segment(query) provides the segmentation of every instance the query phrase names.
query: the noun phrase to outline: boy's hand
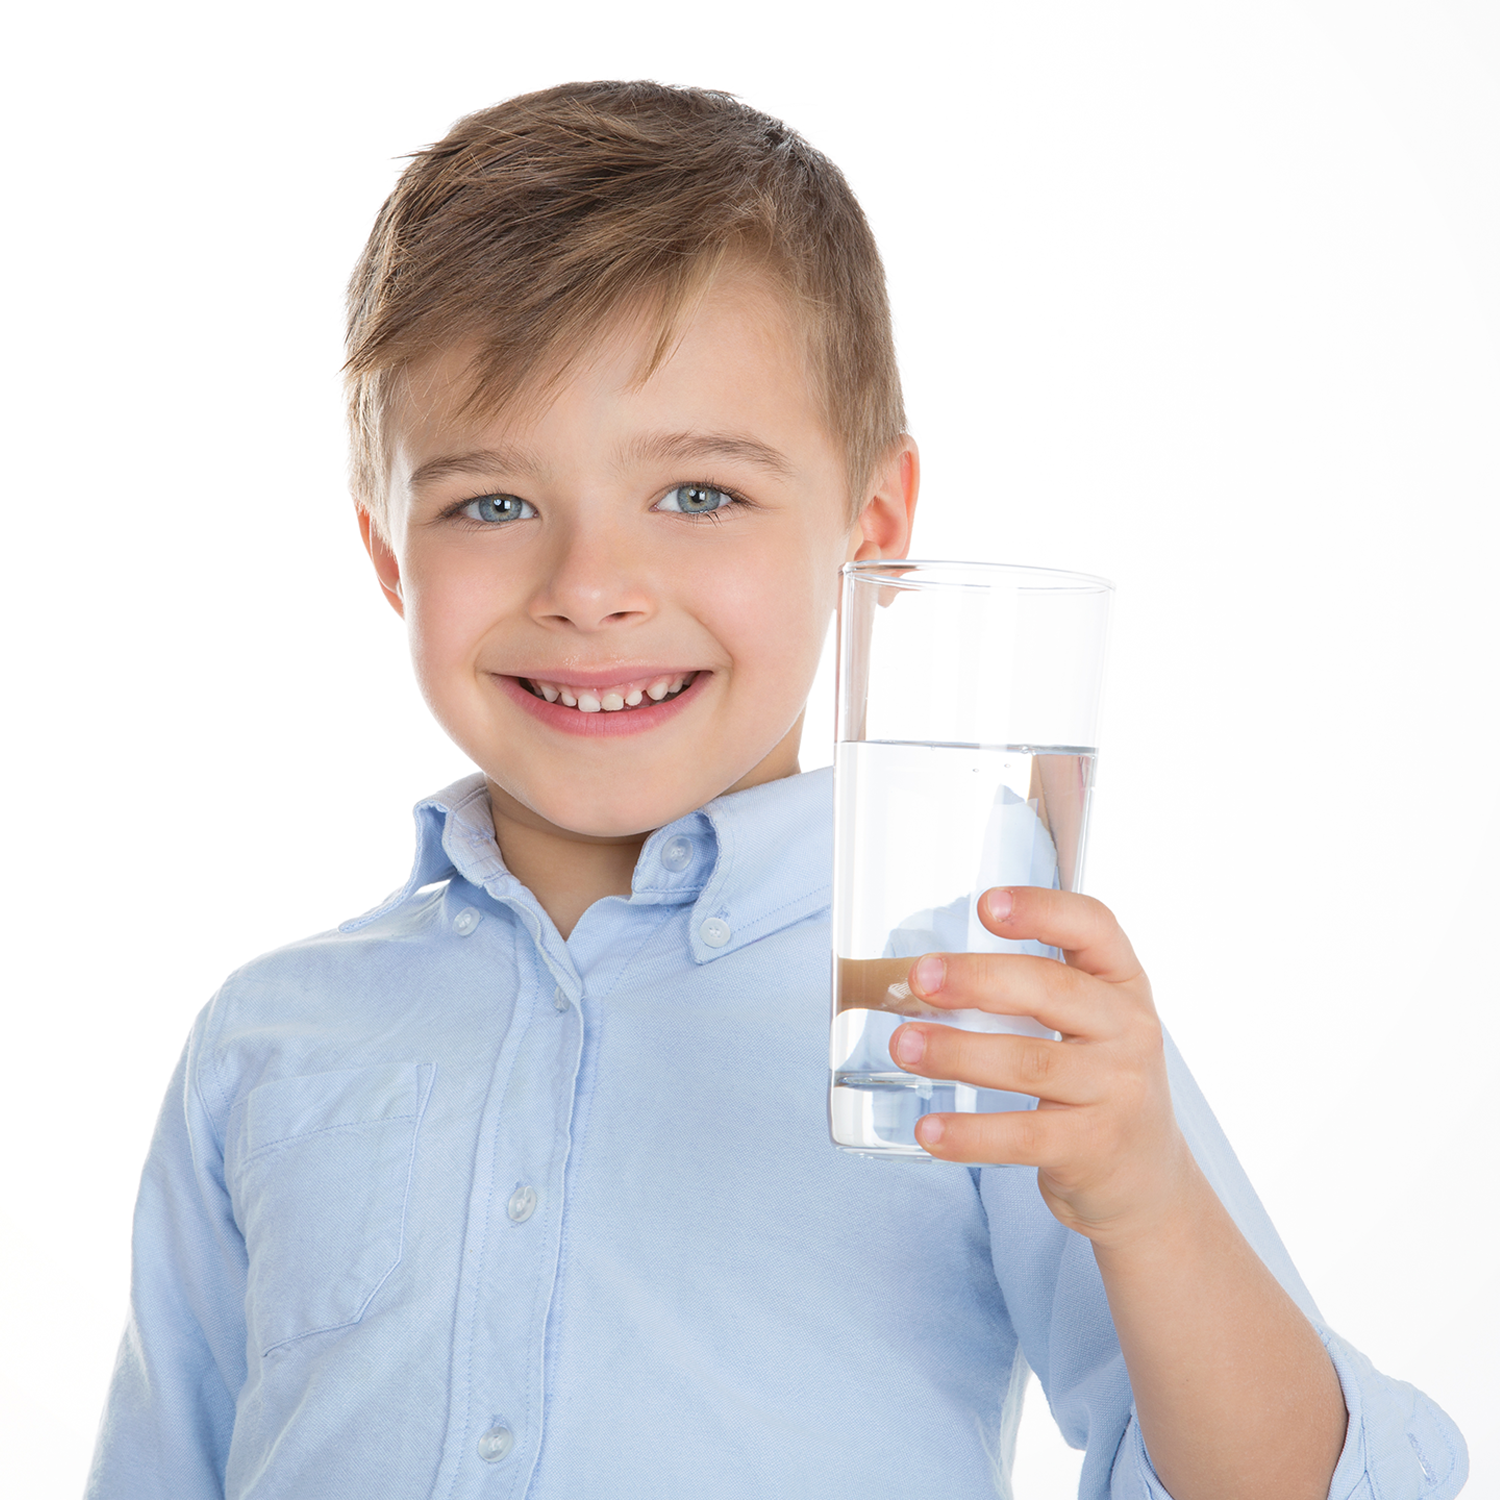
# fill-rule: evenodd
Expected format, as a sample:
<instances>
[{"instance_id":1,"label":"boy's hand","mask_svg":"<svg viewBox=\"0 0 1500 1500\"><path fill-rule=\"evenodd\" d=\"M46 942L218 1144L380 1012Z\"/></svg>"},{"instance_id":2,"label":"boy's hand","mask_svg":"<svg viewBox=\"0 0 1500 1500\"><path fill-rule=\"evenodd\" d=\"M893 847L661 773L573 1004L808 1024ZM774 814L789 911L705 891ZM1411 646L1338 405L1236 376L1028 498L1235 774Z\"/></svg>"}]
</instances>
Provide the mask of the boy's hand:
<instances>
[{"instance_id":1,"label":"boy's hand","mask_svg":"<svg viewBox=\"0 0 1500 1500\"><path fill-rule=\"evenodd\" d=\"M917 1139L934 1157L955 1162L1036 1165L1043 1198L1061 1223L1101 1244L1126 1240L1155 1226L1196 1190L1197 1170L1173 1115L1159 1023L1146 976L1110 910L1091 898L1050 889L1018 887L988 890L978 904L982 922L995 935L1059 947L1067 962L1020 954L927 954L913 965L908 983L914 994L935 1006L1032 1017L1061 1034L1061 1040L964 1031L934 1023L905 1024L891 1037L891 1056L904 1069L917 1075L1038 1096L1037 1110L928 1115L917 1124Z\"/></svg>"},{"instance_id":2,"label":"boy's hand","mask_svg":"<svg viewBox=\"0 0 1500 1500\"><path fill-rule=\"evenodd\" d=\"M1339 1379L1318 1335L1239 1231L1195 1163L1173 1116L1160 1029L1145 976L1111 912L1090 898L1040 887L991 889L980 900L981 919L996 935L1057 946L1067 962L1018 954L928 954L914 963L908 983L914 994L933 1006L1031 1016L1062 1034L1062 1040L967 1032L922 1020L901 1026L892 1037L891 1056L910 1073L1039 1096L1035 1111L927 1115L917 1125L917 1138L934 1156L957 1162L1035 1164L1044 1201L1061 1223L1090 1238L1128 1372L1143 1436L1161 1482L1182 1500L1325 1496L1345 1439L1346 1415Z\"/></svg>"}]
</instances>

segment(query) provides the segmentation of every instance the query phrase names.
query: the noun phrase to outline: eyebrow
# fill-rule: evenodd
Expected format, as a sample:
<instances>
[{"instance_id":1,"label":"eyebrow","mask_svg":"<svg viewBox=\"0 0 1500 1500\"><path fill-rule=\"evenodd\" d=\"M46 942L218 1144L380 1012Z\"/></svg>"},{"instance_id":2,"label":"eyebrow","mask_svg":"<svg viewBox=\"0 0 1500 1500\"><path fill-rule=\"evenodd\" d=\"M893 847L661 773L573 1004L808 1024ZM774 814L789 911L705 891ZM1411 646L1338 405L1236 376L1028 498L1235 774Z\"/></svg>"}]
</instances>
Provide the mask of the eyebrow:
<instances>
[{"instance_id":1,"label":"eyebrow","mask_svg":"<svg viewBox=\"0 0 1500 1500\"><path fill-rule=\"evenodd\" d=\"M437 457L418 466L409 477L408 484L414 490L443 479L457 475L493 475L501 473L535 476L541 466L534 456L519 448L502 447L472 450L465 453Z\"/></svg>"},{"instance_id":2,"label":"eyebrow","mask_svg":"<svg viewBox=\"0 0 1500 1500\"><path fill-rule=\"evenodd\" d=\"M629 446L624 455L626 463L687 462L699 459L721 458L745 462L783 479L794 476L794 467L782 452L752 437L739 434L685 431L644 435ZM520 447L501 446L436 457L421 464L410 475L408 483L412 490L458 475L484 476L513 475L535 479L545 466L535 455Z\"/></svg>"},{"instance_id":3,"label":"eyebrow","mask_svg":"<svg viewBox=\"0 0 1500 1500\"><path fill-rule=\"evenodd\" d=\"M791 478L796 470L784 454L754 438L732 433L686 432L650 434L637 440L627 451L626 459L637 462L686 461L716 457L741 461L783 478Z\"/></svg>"}]
</instances>

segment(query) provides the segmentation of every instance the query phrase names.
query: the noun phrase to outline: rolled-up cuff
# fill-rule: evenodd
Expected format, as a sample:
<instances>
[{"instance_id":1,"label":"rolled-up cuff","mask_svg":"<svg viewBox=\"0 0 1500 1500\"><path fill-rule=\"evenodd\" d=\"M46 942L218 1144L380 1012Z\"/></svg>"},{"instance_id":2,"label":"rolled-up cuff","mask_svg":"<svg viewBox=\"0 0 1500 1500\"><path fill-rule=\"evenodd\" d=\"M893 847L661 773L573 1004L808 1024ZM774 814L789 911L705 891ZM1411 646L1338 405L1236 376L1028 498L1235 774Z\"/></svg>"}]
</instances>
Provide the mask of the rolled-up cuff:
<instances>
[{"instance_id":1,"label":"rolled-up cuff","mask_svg":"<svg viewBox=\"0 0 1500 1500\"><path fill-rule=\"evenodd\" d=\"M1468 1453L1462 1434L1446 1413L1414 1386L1379 1373L1364 1355L1330 1332L1318 1330L1338 1373L1349 1417L1347 1439L1330 1487L1330 1500L1430 1500L1449 1500L1458 1494L1468 1476Z\"/></svg>"},{"instance_id":2,"label":"rolled-up cuff","mask_svg":"<svg viewBox=\"0 0 1500 1500\"><path fill-rule=\"evenodd\" d=\"M1449 1500L1458 1495L1468 1476L1468 1454L1462 1435L1447 1414L1415 1387L1381 1374L1365 1356L1328 1331L1318 1330L1340 1379L1348 1415L1347 1437L1330 1485L1329 1500ZM1174 1500L1154 1471L1133 1409L1112 1475L1111 1500Z\"/></svg>"}]
</instances>

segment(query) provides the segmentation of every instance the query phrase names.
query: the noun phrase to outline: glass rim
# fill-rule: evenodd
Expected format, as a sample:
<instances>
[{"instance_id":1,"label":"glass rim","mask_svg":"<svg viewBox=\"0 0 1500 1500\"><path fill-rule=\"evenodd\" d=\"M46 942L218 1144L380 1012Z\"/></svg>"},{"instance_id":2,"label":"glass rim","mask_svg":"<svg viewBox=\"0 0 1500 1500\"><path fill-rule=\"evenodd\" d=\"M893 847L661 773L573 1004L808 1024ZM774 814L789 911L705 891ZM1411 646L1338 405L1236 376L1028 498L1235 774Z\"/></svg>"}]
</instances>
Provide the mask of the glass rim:
<instances>
[{"instance_id":1,"label":"glass rim","mask_svg":"<svg viewBox=\"0 0 1500 1500\"><path fill-rule=\"evenodd\" d=\"M992 562L910 558L892 558L847 562L840 567L843 577L886 587L917 589L936 586L981 587L1009 581L1016 587L1029 590L1086 593L1114 593L1114 582L1100 576L1044 567ZM922 576L910 576L918 570Z\"/></svg>"}]
</instances>

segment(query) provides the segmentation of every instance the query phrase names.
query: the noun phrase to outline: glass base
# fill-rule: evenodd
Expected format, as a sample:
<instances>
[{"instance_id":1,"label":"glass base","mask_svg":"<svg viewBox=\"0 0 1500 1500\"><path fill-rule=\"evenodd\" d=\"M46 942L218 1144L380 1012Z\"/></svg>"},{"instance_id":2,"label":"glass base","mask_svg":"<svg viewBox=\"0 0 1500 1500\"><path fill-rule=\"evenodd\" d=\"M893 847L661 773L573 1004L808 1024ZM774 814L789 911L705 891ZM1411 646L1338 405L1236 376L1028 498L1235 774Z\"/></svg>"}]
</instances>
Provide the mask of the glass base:
<instances>
[{"instance_id":1,"label":"glass base","mask_svg":"<svg viewBox=\"0 0 1500 1500\"><path fill-rule=\"evenodd\" d=\"M840 1149L871 1157L935 1160L915 1139L915 1125L926 1114L1010 1111L1035 1107L1036 1100L1028 1096L919 1077L899 1071L838 1071L832 1075L829 1093L830 1140Z\"/></svg>"}]
</instances>

